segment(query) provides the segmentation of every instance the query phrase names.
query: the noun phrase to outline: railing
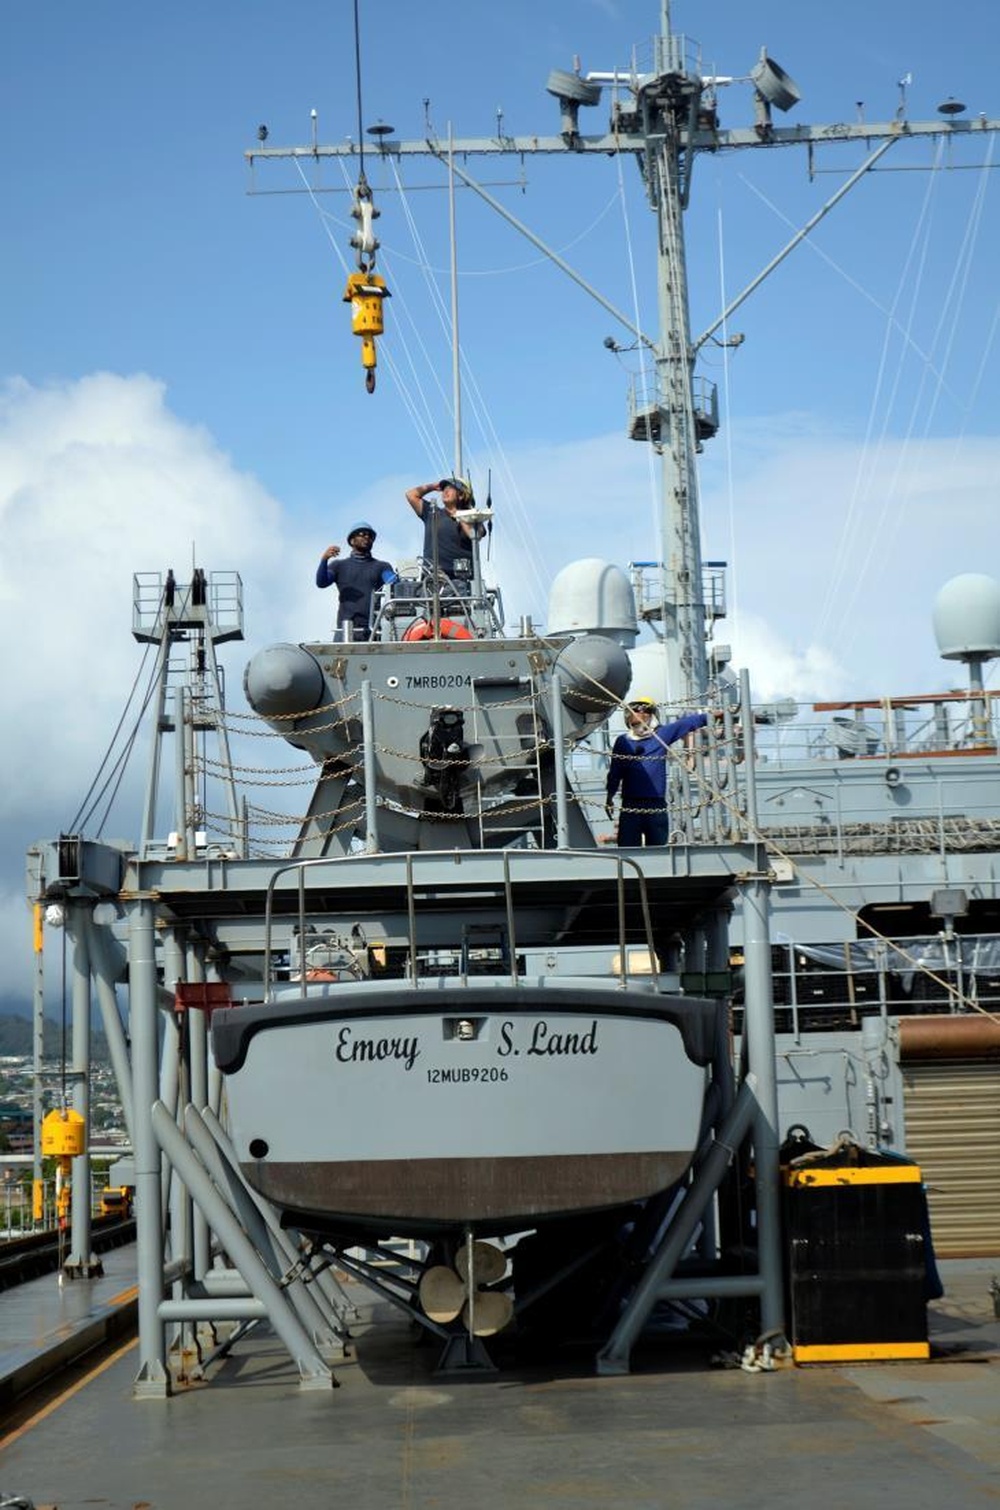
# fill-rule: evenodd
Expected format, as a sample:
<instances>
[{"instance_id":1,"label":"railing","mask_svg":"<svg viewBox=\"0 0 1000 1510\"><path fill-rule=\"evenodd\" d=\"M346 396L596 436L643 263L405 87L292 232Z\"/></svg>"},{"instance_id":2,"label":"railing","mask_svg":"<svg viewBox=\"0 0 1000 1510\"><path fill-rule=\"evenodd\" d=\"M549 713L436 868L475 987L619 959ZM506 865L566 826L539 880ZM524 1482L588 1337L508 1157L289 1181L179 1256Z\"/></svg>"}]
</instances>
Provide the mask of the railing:
<instances>
[{"instance_id":1,"label":"railing","mask_svg":"<svg viewBox=\"0 0 1000 1510\"><path fill-rule=\"evenodd\" d=\"M436 580L430 573L419 576L401 576L394 582L386 584L374 597L372 612L372 640L399 641L408 628L421 619L433 625L445 618L467 620L470 633L482 637L500 636L503 632L503 608L499 589L485 586L478 594L470 580L452 580L440 573Z\"/></svg>"},{"instance_id":2,"label":"railing","mask_svg":"<svg viewBox=\"0 0 1000 1510\"><path fill-rule=\"evenodd\" d=\"M35 1216L33 1182L29 1175L6 1181L0 1188L0 1240L37 1230L45 1231L57 1228L57 1208L55 1179L46 1179L41 1182L40 1201L40 1216ZM102 1198L109 1189L102 1174L91 1177L91 1192L90 1207L92 1217L102 1215Z\"/></svg>"},{"instance_id":3,"label":"railing","mask_svg":"<svg viewBox=\"0 0 1000 1510\"><path fill-rule=\"evenodd\" d=\"M479 882L462 869L455 851L413 853L388 858L404 862L406 933L404 971L387 971L384 979L417 987L421 979L439 972L426 968L427 951L418 942L421 888L432 888L437 902L454 890L456 909L467 913L464 931L474 917L477 895L501 906L506 921L499 952L513 985L519 982L516 887L539 880L539 868L564 858L575 871L584 860L588 867L614 870L617 957L616 983L624 989L634 974L649 977L649 962L656 958L648 893L642 867L630 857L614 850L548 851L502 850L491 855L502 864L502 882ZM323 937L325 920L309 902L307 876L322 882L317 872L336 866L338 890L356 899L365 887L364 867L372 865L372 857L360 856L299 860L276 868L269 878L265 901L264 1002L271 1001L278 977L274 956L287 952L292 959L291 978L301 985L303 996L328 985L337 972L308 968L309 950ZM295 876L296 914L290 925L290 949L275 948L275 898L282 876ZM368 971L363 967L352 968L346 960L348 941L331 938L331 947L341 950L340 979L364 979ZM629 889L627 878L633 883L641 918L640 938L628 927ZM390 881L384 865L373 870L366 882L384 898ZM463 978L469 974L469 948L454 946L460 957L454 972ZM448 860L458 872L453 881L442 880L442 863ZM345 866L357 867L356 877L345 878ZM357 945L358 958L366 944Z\"/></svg>"},{"instance_id":4,"label":"railing","mask_svg":"<svg viewBox=\"0 0 1000 1510\"><path fill-rule=\"evenodd\" d=\"M237 572L213 572L190 583L175 582L171 574L150 572L134 574L132 632L138 640L159 640L167 623L194 623L210 625L213 640L217 642L243 638L243 603L241 578Z\"/></svg>"},{"instance_id":5,"label":"railing","mask_svg":"<svg viewBox=\"0 0 1000 1510\"><path fill-rule=\"evenodd\" d=\"M829 720L785 715L795 710L792 704L755 707L758 761L779 767L808 761L826 764L863 762L867 759L909 759L923 756L984 754L997 757L1000 747L1000 693L987 692L982 700L957 692L814 706L813 713L830 713Z\"/></svg>"},{"instance_id":6,"label":"railing","mask_svg":"<svg viewBox=\"0 0 1000 1510\"><path fill-rule=\"evenodd\" d=\"M889 940L872 938L827 945L803 945L783 935L772 947L772 978L776 1031L795 1034L854 1030L866 1016L903 1017L922 1015L961 1015L983 1009L993 1014L1000 1012L1000 935L945 934ZM734 1000L737 1032L742 1012L739 976Z\"/></svg>"}]
</instances>

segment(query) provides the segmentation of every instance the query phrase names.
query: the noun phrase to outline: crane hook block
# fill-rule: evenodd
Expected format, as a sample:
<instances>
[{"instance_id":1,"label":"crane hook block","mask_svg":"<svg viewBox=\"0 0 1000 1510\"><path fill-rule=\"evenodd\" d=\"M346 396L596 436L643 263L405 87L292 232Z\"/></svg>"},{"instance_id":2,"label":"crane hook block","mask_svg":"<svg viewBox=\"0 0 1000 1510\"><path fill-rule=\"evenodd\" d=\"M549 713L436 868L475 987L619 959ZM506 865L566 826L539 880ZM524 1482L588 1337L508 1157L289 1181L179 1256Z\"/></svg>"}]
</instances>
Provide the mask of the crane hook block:
<instances>
[{"instance_id":1,"label":"crane hook block","mask_svg":"<svg viewBox=\"0 0 1000 1510\"><path fill-rule=\"evenodd\" d=\"M369 393L374 390L374 370L376 366L376 349L375 338L384 333L383 300L391 295L382 276L369 272L355 272L349 274L343 299L352 305L352 332L361 338L362 365L366 371L366 386Z\"/></svg>"}]
</instances>

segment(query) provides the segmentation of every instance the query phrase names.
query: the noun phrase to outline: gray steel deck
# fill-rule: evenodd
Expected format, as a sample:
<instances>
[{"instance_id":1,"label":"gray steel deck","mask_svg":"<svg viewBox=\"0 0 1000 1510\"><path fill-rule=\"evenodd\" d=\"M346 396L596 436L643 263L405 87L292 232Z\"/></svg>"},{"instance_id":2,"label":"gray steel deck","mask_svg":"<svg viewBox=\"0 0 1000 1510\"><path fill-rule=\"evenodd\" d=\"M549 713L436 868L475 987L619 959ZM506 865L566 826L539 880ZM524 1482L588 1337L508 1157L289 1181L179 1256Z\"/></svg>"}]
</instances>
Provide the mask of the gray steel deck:
<instances>
[{"instance_id":1,"label":"gray steel deck","mask_svg":"<svg viewBox=\"0 0 1000 1510\"><path fill-rule=\"evenodd\" d=\"M274 1503L299 1507L475 1507L628 1506L631 1510L696 1509L728 1502L748 1510L905 1505L910 1510L994 1504L1000 1497L1000 1329L988 1290L996 1262L976 1259L942 1264L947 1297L930 1308L935 1356L929 1363L790 1369L764 1375L708 1366L708 1350L675 1340L641 1348L631 1377L594 1378L589 1359L513 1369L485 1382L434 1379L435 1349L416 1345L395 1313L380 1303L366 1310L354 1360L335 1365L340 1388L329 1393L301 1392L284 1350L263 1328L238 1346L232 1359L213 1367L213 1380L160 1402L132 1398L136 1350L121 1353L92 1380L0 1438L0 1486L44 1505L181 1510L210 1503L217 1510Z\"/></svg>"}]
</instances>

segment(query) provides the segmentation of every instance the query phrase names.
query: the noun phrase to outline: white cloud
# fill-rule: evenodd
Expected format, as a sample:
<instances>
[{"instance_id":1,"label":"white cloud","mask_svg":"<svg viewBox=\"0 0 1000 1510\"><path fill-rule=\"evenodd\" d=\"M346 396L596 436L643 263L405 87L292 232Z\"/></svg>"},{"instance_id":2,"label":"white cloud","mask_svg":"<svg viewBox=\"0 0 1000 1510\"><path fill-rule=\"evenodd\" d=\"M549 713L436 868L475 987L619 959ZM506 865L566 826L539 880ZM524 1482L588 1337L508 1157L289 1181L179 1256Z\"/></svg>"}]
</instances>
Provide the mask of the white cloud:
<instances>
[{"instance_id":1,"label":"white cloud","mask_svg":"<svg viewBox=\"0 0 1000 1510\"><path fill-rule=\"evenodd\" d=\"M931 625L933 600L949 578L970 570L1000 575L1000 511L996 506L996 477L1000 472L1000 441L982 438L884 441L877 447L864 447L851 437L805 428L790 417L787 427L772 418L765 425L744 427L734 437L734 481L731 492L720 479L717 464L710 473L702 516L729 557L731 622L719 635L730 640L757 683L771 678L776 638L794 658L791 673L803 696L830 697L826 672L839 663L847 680L839 690L853 696L901 695L964 684L964 670L939 659ZM762 643L759 625L767 625L768 639ZM812 683L813 667L822 679Z\"/></svg>"},{"instance_id":2,"label":"white cloud","mask_svg":"<svg viewBox=\"0 0 1000 1510\"><path fill-rule=\"evenodd\" d=\"M125 377L103 373L41 388L16 379L0 390L0 633L5 649L6 714L0 808L3 855L0 865L0 947L9 961L24 960L24 971L11 968L7 982L26 989L30 978L28 915L22 893L26 845L70 826L119 719L143 653L132 637L132 572L174 570L187 581L191 564L241 570L248 590L267 618L267 580L282 573L286 545L280 508L255 479L237 470L204 429L184 423L169 411L163 385L144 375ZM109 833L122 835L123 813L136 815L123 837L135 838L148 748L149 731L135 753Z\"/></svg>"}]
</instances>

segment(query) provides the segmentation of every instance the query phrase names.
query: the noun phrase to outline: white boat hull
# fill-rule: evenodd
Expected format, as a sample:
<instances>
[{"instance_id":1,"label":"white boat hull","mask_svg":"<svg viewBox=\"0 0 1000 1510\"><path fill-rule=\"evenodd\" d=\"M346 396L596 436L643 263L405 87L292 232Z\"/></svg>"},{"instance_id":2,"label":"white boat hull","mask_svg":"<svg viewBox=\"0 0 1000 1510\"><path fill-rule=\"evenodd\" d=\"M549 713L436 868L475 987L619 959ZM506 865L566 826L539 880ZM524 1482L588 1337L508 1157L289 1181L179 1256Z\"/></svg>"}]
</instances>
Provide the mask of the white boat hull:
<instances>
[{"instance_id":1,"label":"white boat hull","mask_svg":"<svg viewBox=\"0 0 1000 1510\"><path fill-rule=\"evenodd\" d=\"M365 992L335 986L328 996L263 1008L235 1009L221 1040L232 1134L247 1181L300 1226L362 1223L396 1233L470 1225L482 1231L509 1230L564 1214L634 1203L670 1186L683 1175L697 1146L706 1089L706 1003L675 1003L667 1016L659 997L616 990L484 990L471 987L446 993L378 992L379 1000L414 1002L408 1011L365 1010ZM694 1037L682 1014L701 1013Z\"/></svg>"}]
</instances>

